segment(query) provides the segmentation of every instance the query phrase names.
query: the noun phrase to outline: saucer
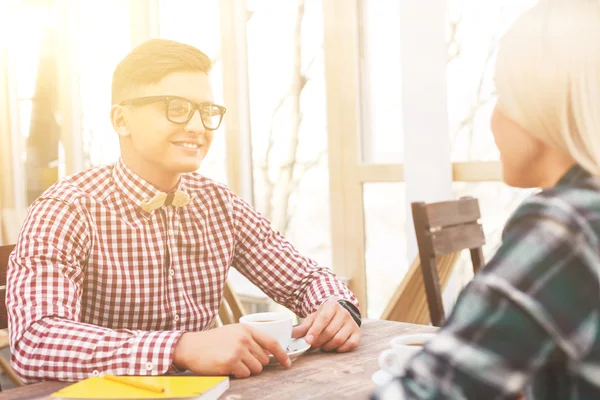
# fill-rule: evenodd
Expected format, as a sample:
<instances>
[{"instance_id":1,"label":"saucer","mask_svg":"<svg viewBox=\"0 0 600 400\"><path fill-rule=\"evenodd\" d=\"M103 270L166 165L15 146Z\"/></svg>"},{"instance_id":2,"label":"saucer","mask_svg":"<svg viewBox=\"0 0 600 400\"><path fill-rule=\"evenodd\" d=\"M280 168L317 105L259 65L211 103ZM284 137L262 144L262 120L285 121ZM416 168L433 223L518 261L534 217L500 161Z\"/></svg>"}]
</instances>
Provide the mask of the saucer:
<instances>
[{"instance_id":1,"label":"saucer","mask_svg":"<svg viewBox=\"0 0 600 400\"><path fill-rule=\"evenodd\" d=\"M393 378L393 376L387 372L383 370L377 370L372 376L372 381L378 386L383 386L390 382Z\"/></svg>"},{"instance_id":2,"label":"saucer","mask_svg":"<svg viewBox=\"0 0 600 400\"><path fill-rule=\"evenodd\" d=\"M292 339L286 348L286 352L292 362L299 357L308 350L312 347L302 337L297 339ZM270 360L269 365L275 365L280 363L273 355L269 355Z\"/></svg>"}]
</instances>

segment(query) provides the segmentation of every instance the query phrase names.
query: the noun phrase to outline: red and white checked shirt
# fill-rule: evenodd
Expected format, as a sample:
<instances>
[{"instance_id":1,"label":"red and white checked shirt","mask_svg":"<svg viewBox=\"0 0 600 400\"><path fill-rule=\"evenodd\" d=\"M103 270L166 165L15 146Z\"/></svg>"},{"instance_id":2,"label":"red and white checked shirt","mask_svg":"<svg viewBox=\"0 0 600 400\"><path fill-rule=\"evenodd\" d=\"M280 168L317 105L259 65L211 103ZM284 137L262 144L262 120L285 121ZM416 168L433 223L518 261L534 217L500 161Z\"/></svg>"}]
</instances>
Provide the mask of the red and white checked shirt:
<instances>
[{"instance_id":1,"label":"red and white checked shirt","mask_svg":"<svg viewBox=\"0 0 600 400\"><path fill-rule=\"evenodd\" d=\"M218 312L229 268L233 266L276 301L302 316L312 313L327 299L337 295L358 305L354 296L330 270L299 254L287 240L271 228L270 223L250 206L223 186L195 173L183 175L177 188L195 197L192 203L183 207L164 206L152 211L143 211L138 204L153 197L160 191L133 173L121 159L116 165L95 168L64 179L47 190L31 207L10 260L7 273L7 305L13 367L23 381L60 380L72 381L106 373L121 375L156 375L168 372L178 339L186 331L198 331L210 328Z\"/></svg>"}]
</instances>

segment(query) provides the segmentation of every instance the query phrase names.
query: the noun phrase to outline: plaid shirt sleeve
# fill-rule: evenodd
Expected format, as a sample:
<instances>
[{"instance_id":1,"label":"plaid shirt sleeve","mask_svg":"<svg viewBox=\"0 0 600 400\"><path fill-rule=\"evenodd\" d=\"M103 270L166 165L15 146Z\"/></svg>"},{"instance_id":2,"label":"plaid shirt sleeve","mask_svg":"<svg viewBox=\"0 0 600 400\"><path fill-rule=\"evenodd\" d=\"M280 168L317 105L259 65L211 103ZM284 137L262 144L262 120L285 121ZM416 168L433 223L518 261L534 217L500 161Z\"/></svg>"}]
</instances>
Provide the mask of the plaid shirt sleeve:
<instances>
[{"instance_id":1,"label":"plaid shirt sleeve","mask_svg":"<svg viewBox=\"0 0 600 400\"><path fill-rule=\"evenodd\" d=\"M410 362L404 375L382 390L375 398L438 399L493 399L516 398L537 371L549 365L551 355L556 352L571 360L581 359L592 347L597 334L598 322L594 299L599 297L598 276L593 267L599 265L597 240L586 220L567 201L542 193L526 201L517 211L505 228L502 245L492 260L463 291L449 319L436 338L432 339ZM548 393L539 398L548 398L557 395Z\"/></svg>"},{"instance_id":2,"label":"plaid shirt sleeve","mask_svg":"<svg viewBox=\"0 0 600 400\"><path fill-rule=\"evenodd\" d=\"M238 270L276 302L285 306L297 314L303 317L316 311L320 305L329 299L334 298L348 300L358 308L358 302L354 295L333 273L330 269L319 265L314 261L301 255L280 233L274 230L268 220L256 211L248 204L238 197L233 196L233 208L236 236L236 246L233 265Z\"/></svg>"},{"instance_id":3,"label":"plaid shirt sleeve","mask_svg":"<svg viewBox=\"0 0 600 400\"><path fill-rule=\"evenodd\" d=\"M85 213L74 205L55 199L42 199L33 204L20 234L15 252L11 255L7 273L7 303L12 361L15 370L24 382L28 383L41 380L54 380L73 381L106 373L121 375L155 375L167 372L172 361L175 346L182 332L174 331L158 331L114 330L80 322L82 283L85 278L84 267L91 239Z\"/></svg>"}]
</instances>

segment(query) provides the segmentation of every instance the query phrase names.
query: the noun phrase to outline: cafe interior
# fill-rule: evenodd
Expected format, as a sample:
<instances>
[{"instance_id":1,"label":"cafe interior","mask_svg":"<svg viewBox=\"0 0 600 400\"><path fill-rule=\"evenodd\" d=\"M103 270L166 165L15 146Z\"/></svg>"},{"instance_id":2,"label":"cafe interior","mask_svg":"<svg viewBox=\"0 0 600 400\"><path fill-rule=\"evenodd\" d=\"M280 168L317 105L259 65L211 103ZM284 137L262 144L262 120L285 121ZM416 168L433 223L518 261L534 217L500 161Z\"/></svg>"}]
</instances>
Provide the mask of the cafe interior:
<instances>
[{"instance_id":1,"label":"cafe interior","mask_svg":"<svg viewBox=\"0 0 600 400\"><path fill-rule=\"evenodd\" d=\"M376 356L388 346L389 338L411 324L433 329L445 321L461 290L498 247L504 222L531 190L517 190L502 183L500 159L488 124L497 97L491 77L499 39L518 15L537 2L533 0L434 0L430 1L364 0L6 0L0 1L0 244L4 249L15 244L30 205L48 188L66 176L102 165L115 163L119 158L119 142L110 120L112 74L119 61L136 46L152 38L170 39L195 46L211 58L213 66L210 78L216 102L228 108L199 173L223 184L266 217L301 253L332 269L357 297L365 325L382 323L391 334L375 346L362 374L364 381L372 385L378 368ZM245 315L269 311L288 312L236 270L230 269L216 326L235 323ZM1 387L8 393L23 385L11 369L8 331L0 334ZM0 264L5 271L8 252Z\"/></svg>"}]
</instances>

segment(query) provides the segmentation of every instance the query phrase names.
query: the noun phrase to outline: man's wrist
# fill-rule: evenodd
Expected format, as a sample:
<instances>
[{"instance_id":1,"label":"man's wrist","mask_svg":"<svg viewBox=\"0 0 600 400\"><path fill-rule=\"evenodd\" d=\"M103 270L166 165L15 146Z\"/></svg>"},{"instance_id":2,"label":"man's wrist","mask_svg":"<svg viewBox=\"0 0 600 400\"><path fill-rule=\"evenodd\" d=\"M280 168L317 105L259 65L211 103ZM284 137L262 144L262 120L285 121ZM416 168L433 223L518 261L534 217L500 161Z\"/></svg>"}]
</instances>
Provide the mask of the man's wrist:
<instances>
[{"instance_id":1,"label":"man's wrist","mask_svg":"<svg viewBox=\"0 0 600 400\"><path fill-rule=\"evenodd\" d=\"M356 306L349 301L347 300L342 299L338 299L337 302L349 312L356 324L360 327L362 323L362 320L360 312Z\"/></svg>"},{"instance_id":2,"label":"man's wrist","mask_svg":"<svg viewBox=\"0 0 600 400\"><path fill-rule=\"evenodd\" d=\"M187 370L185 363L184 357L185 353L184 346L184 342L186 338L187 332L184 332L181 336L176 344L170 368L174 368L174 369L179 371L183 371Z\"/></svg>"}]
</instances>

